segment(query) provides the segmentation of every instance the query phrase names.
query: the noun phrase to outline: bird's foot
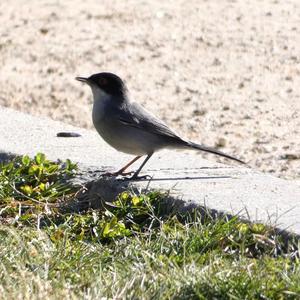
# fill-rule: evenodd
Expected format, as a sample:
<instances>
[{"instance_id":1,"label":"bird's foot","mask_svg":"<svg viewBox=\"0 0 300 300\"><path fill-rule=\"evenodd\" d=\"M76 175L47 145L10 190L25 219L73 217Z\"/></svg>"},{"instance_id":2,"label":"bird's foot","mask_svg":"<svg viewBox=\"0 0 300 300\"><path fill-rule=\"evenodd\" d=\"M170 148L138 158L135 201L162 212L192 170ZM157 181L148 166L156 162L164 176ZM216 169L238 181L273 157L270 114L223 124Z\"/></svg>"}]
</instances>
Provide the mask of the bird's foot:
<instances>
[{"instance_id":1,"label":"bird's foot","mask_svg":"<svg viewBox=\"0 0 300 300\"><path fill-rule=\"evenodd\" d=\"M124 177L125 182L126 181L128 180L132 181L147 180L151 180L152 178L152 176L148 175L139 176L135 174L133 176L129 177Z\"/></svg>"},{"instance_id":2,"label":"bird's foot","mask_svg":"<svg viewBox=\"0 0 300 300\"><path fill-rule=\"evenodd\" d=\"M107 172L103 174L102 175L102 176L111 177L124 176L128 176L134 173L134 171L128 172L123 172L118 171L114 172Z\"/></svg>"}]
</instances>

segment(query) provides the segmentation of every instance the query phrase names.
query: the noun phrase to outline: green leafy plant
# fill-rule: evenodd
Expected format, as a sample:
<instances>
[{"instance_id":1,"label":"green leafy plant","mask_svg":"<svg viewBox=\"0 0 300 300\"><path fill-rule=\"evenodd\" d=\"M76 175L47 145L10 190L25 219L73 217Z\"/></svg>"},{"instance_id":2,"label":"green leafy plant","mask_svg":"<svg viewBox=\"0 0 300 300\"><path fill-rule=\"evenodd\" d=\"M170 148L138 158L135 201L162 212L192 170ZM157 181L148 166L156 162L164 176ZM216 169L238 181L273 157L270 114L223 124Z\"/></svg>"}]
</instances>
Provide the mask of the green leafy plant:
<instances>
[{"instance_id":1,"label":"green leafy plant","mask_svg":"<svg viewBox=\"0 0 300 300\"><path fill-rule=\"evenodd\" d=\"M90 210L79 213L56 214L48 218L50 226L47 229L52 239L55 240L65 238L66 235L75 240L107 242L114 239L126 237L140 232L144 232L152 228L160 226L159 208L162 203L163 198L163 194L157 192L153 192L146 194L136 195L129 192L123 192L111 203L106 203L104 210Z\"/></svg>"},{"instance_id":2,"label":"green leafy plant","mask_svg":"<svg viewBox=\"0 0 300 300\"><path fill-rule=\"evenodd\" d=\"M29 208L39 211L44 209L45 204L57 202L60 197L72 192L72 186L66 182L66 179L75 175L77 166L69 160L62 162L53 162L47 159L45 155L39 152L33 159L28 156L18 157L9 162L0 162L0 215L8 214L13 215L17 212L26 210ZM22 216L26 218L23 212Z\"/></svg>"}]
</instances>

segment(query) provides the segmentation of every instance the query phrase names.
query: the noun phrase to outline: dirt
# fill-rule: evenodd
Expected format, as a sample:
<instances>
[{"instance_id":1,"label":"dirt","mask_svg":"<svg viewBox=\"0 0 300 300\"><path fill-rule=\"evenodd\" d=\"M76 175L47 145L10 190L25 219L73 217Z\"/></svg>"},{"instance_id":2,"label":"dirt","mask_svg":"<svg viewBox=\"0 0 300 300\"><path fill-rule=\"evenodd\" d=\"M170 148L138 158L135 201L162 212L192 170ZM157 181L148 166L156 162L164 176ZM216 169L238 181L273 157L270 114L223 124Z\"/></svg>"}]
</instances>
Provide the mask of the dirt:
<instances>
[{"instance_id":1,"label":"dirt","mask_svg":"<svg viewBox=\"0 0 300 300\"><path fill-rule=\"evenodd\" d=\"M74 80L74 76L86 76L103 71L114 72L125 80L133 98L160 117L180 134L194 141L217 147L246 161L255 168L284 178L300 180L300 5L299 1L244 0L236 1L215 0L205 1L91 1L1 0L0 5L0 104L36 115L46 116L82 127L91 128L91 92L87 87Z\"/></svg>"}]
</instances>

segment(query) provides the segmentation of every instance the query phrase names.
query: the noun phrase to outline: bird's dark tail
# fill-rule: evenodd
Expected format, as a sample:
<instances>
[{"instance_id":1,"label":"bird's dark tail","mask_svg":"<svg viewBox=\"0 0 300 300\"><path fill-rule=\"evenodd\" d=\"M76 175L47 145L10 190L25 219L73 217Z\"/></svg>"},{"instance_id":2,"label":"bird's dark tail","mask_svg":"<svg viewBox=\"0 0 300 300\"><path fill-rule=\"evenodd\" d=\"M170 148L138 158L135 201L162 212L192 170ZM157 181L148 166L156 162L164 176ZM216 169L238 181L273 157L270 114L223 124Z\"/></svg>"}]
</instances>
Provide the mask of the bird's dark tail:
<instances>
[{"instance_id":1,"label":"bird's dark tail","mask_svg":"<svg viewBox=\"0 0 300 300\"><path fill-rule=\"evenodd\" d=\"M247 164L245 162L237 158L230 155L224 153L220 151L213 148L202 145L197 144L192 142L186 142L186 146L190 147L194 149L199 150L210 153L224 157L238 162L243 164Z\"/></svg>"}]
</instances>

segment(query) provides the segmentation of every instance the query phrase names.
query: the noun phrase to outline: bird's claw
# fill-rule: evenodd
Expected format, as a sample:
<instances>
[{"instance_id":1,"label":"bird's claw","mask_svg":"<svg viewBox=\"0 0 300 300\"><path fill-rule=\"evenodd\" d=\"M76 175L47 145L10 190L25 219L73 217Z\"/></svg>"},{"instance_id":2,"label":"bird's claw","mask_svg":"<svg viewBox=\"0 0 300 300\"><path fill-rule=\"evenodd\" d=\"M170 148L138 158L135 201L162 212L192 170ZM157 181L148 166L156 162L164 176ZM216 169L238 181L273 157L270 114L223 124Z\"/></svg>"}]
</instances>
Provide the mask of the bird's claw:
<instances>
[{"instance_id":1,"label":"bird's claw","mask_svg":"<svg viewBox=\"0 0 300 300\"><path fill-rule=\"evenodd\" d=\"M122 172L116 171L118 172L107 172L103 174L102 175L102 176L109 177L125 176L128 176L134 173L134 171L126 172Z\"/></svg>"},{"instance_id":2,"label":"bird's claw","mask_svg":"<svg viewBox=\"0 0 300 300\"><path fill-rule=\"evenodd\" d=\"M127 180L137 181L142 180L151 180L152 178L153 177L149 175L137 176L134 175L130 177L125 177L122 179Z\"/></svg>"}]
</instances>

